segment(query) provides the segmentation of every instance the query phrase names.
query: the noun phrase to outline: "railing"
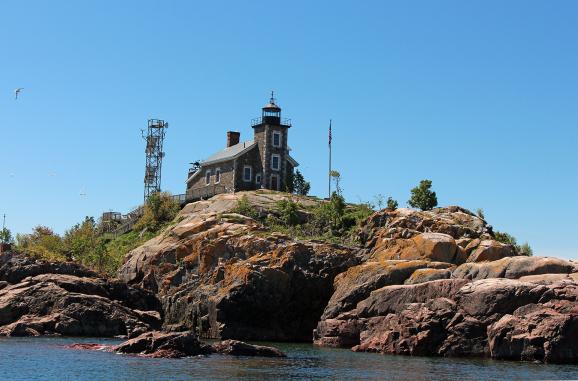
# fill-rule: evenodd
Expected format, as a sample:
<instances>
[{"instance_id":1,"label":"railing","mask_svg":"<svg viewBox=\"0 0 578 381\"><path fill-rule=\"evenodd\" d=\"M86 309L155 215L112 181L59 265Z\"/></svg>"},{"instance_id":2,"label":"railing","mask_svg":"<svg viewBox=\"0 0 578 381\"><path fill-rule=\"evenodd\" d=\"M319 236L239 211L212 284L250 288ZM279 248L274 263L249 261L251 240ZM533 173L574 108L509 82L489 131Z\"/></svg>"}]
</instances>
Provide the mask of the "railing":
<instances>
[{"instance_id":1,"label":"railing","mask_svg":"<svg viewBox=\"0 0 578 381\"><path fill-rule=\"evenodd\" d=\"M275 118L276 117L269 117L265 116L267 117L263 117L253 118L251 121L251 127L262 124L266 124L268 120ZM290 127L292 126L291 122L292 123L291 119L287 118L283 118L285 119L280 120L280 124L284 126L288 126Z\"/></svg>"}]
</instances>

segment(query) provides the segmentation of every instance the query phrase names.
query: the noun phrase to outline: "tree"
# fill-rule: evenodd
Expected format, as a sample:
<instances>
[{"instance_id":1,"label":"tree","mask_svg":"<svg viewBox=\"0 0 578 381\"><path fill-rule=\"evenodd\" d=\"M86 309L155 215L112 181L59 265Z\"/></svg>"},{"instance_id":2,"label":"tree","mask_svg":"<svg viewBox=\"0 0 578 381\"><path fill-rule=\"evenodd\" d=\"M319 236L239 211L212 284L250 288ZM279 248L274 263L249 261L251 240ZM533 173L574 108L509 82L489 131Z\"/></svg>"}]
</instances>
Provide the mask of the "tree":
<instances>
[{"instance_id":1,"label":"tree","mask_svg":"<svg viewBox=\"0 0 578 381\"><path fill-rule=\"evenodd\" d=\"M381 210L383 206L385 199L384 195L382 194L378 194L374 196L375 202L375 204L378 208L378 210Z\"/></svg>"},{"instance_id":2,"label":"tree","mask_svg":"<svg viewBox=\"0 0 578 381\"><path fill-rule=\"evenodd\" d=\"M342 190L340 187L341 176L339 172L335 170L331 170L333 171L330 171L330 176L333 181L335 185L335 192L338 194L336 195L340 195L342 194Z\"/></svg>"},{"instance_id":3,"label":"tree","mask_svg":"<svg viewBox=\"0 0 578 381\"><path fill-rule=\"evenodd\" d=\"M411 197L408 203L411 207L418 208L424 211L426 210L430 210L437 206L437 197L435 192L431 191L432 181L427 179L420 181L419 185L412 189L411 190Z\"/></svg>"},{"instance_id":4,"label":"tree","mask_svg":"<svg viewBox=\"0 0 578 381\"><path fill-rule=\"evenodd\" d=\"M517 246L517 241L515 237L509 234L510 233L496 231L494 234L494 237L496 241L514 246Z\"/></svg>"},{"instance_id":5,"label":"tree","mask_svg":"<svg viewBox=\"0 0 578 381\"><path fill-rule=\"evenodd\" d=\"M285 191L288 193L294 193L295 189L295 173L294 175L293 171L288 171L286 176L285 183Z\"/></svg>"},{"instance_id":6,"label":"tree","mask_svg":"<svg viewBox=\"0 0 578 381\"><path fill-rule=\"evenodd\" d=\"M306 181L305 180L302 174L299 170L296 170L295 174L293 178L293 191L295 194L302 195L306 195L309 193L310 189L310 183Z\"/></svg>"},{"instance_id":7,"label":"tree","mask_svg":"<svg viewBox=\"0 0 578 381\"><path fill-rule=\"evenodd\" d=\"M531 256L533 255L533 250L530 245L526 242L520 246L518 247L520 255Z\"/></svg>"},{"instance_id":8,"label":"tree","mask_svg":"<svg viewBox=\"0 0 578 381\"><path fill-rule=\"evenodd\" d=\"M6 228L2 228L4 229L0 230L0 242L5 243L12 243L13 239L10 230Z\"/></svg>"},{"instance_id":9,"label":"tree","mask_svg":"<svg viewBox=\"0 0 578 381\"><path fill-rule=\"evenodd\" d=\"M392 210L394 210L398 208L398 202L391 197L388 197L387 202L387 209Z\"/></svg>"},{"instance_id":10,"label":"tree","mask_svg":"<svg viewBox=\"0 0 578 381\"><path fill-rule=\"evenodd\" d=\"M173 199L169 193L164 192L160 193L154 193L150 195L144 206L143 215L135 225L134 230L142 230L146 228L150 231L155 231L160 228L162 224L173 220L179 211L180 209L178 202Z\"/></svg>"},{"instance_id":11,"label":"tree","mask_svg":"<svg viewBox=\"0 0 578 381\"><path fill-rule=\"evenodd\" d=\"M483 220L485 220L485 216L484 212L482 208L478 208L476 211L476 215Z\"/></svg>"},{"instance_id":12,"label":"tree","mask_svg":"<svg viewBox=\"0 0 578 381\"><path fill-rule=\"evenodd\" d=\"M17 239L16 252L23 252L30 255L48 260L57 261L63 261L67 259L65 246L61 237L53 232L52 229L45 226L36 226L31 234L17 234Z\"/></svg>"}]
</instances>

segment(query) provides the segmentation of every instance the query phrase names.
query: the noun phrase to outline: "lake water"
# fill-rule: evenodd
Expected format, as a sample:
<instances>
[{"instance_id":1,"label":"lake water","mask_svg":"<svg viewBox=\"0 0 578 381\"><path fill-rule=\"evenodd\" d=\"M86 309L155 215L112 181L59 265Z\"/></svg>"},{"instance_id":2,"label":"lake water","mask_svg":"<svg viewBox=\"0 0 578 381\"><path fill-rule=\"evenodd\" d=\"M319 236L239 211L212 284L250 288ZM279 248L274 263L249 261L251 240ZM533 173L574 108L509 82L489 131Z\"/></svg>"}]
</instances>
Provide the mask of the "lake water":
<instances>
[{"instance_id":1,"label":"lake water","mask_svg":"<svg viewBox=\"0 0 578 381\"><path fill-rule=\"evenodd\" d=\"M297 380L477 380L559 380L578 379L578 365L551 365L498 361L395 356L387 356L375 354L355 353L348 350L319 348L306 344L273 344L287 353L288 357L281 359L236 357L215 355L206 357L179 359L149 359L103 352L68 349L65 345L77 342L96 342L110 344L120 342L105 339L34 338L0 338L0 380L108 380L282 380L286 379Z\"/></svg>"}]
</instances>

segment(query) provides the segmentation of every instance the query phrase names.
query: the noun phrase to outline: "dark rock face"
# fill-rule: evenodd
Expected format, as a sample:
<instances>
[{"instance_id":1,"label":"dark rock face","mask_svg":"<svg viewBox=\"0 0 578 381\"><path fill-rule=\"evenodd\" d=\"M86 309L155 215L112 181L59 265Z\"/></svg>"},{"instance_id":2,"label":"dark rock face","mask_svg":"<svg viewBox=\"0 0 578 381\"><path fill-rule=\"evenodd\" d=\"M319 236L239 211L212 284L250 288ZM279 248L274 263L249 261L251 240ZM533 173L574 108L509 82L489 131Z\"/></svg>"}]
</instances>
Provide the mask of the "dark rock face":
<instances>
[{"instance_id":1,"label":"dark rock face","mask_svg":"<svg viewBox=\"0 0 578 381\"><path fill-rule=\"evenodd\" d=\"M333 291L333 280L336 275L359 262L356 249L330 244L295 240L280 234L263 234L262 226L254 220L231 212L243 194L223 194L206 201L189 204L181 213L180 222L161 235L129 253L118 276L125 281L142 286L156 293L162 302L165 319L163 328L170 331L194 330L202 337L226 339L285 341L311 341L311 335ZM263 211L275 208L278 201L287 198L285 194L274 192L247 192L250 201ZM312 202L305 199L298 202Z\"/></svg>"},{"instance_id":2,"label":"dark rock face","mask_svg":"<svg viewBox=\"0 0 578 381\"><path fill-rule=\"evenodd\" d=\"M178 358L202 355L217 354L240 356L281 357L285 357L285 354L276 348L249 344L240 341L232 340L228 340L209 345L201 343L197 338L193 332L163 333L156 331L145 333L109 349L112 351L123 354L135 354L146 357L157 358ZM81 345L83 346L74 345L73 348L80 349L93 349L102 350L102 346L95 344Z\"/></svg>"},{"instance_id":3,"label":"dark rock face","mask_svg":"<svg viewBox=\"0 0 578 381\"><path fill-rule=\"evenodd\" d=\"M248 356L271 357L287 357L284 353L276 348L272 347L248 344L237 340L226 340L219 343L210 345L212 353L224 354L238 356Z\"/></svg>"},{"instance_id":4,"label":"dark rock face","mask_svg":"<svg viewBox=\"0 0 578 381\"><path fill-rule=\"evenodd\" d=\"M70 336L101 336L134 335L159 326L161 319L159 302L151 293L119 282L98 278L95 273L73 263L50 263L34 260L23 256L6 253L0 256L0 279L7 283L0 290L0 335L15 336L35 336L45 334L58 334Z\"/></svg>"},{"instance_id":5,"label":"dark rock face","mask_svg":"<svg viewBox=\"0 0 578 381\"><path fill-rule=\"evenodd\" d=\"M315 341L317 345L351 347L355 351L361 351L413 355L464 356L489 356L500 359L535 360L550 362L578 362L578 353L575 345L578 333L578 284L568 281L540 284L507 279L490 279L471 282L463 279L449 279L428 282L416 285L387 286L375 291L354 310L320 322L315 333Z\"/></svg>"},{"instance_id":6,"label":"dark rock face","mask_svg":"<svg viewBox=\"0 0 578 381\"><path fill-rule=\"evenodd\" d=\"M191 356L202 355L211 353L210 347L202 344L192 332L176 333L163 333L156 331L145 333L135 338L129 340L116 346L112 347L112 351L124 354L138 354L148 357L177 358Z\"/></svg>"}]
</instances>

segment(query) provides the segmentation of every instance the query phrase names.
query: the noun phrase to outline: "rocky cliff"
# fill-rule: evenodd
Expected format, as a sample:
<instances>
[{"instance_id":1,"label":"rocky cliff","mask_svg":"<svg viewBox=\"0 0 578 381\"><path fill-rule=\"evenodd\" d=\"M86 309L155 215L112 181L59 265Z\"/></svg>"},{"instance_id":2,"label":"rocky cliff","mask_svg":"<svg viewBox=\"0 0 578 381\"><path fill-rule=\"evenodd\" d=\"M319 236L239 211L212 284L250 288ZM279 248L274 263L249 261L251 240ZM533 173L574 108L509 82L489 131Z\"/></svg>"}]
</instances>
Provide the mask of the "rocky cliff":
<instances>
[{"instance_id":1,"label":"rocky cliff","mask_svg":"<svg viewBox=\"0 0 578 381\"><path fill-rule=\"evenodd\" d=\"M93 272L74 263L51 263L9 253L2 253L0 257L0 336L37 336L43 334L55 334L71 336L135 336L160 326L161 322L161 309L159 303L153 293L137 288L128 286L123 282L103 279Z\"/></svg>"},{"instance_id":2,"label":"rocky cliff","mask_svg":"<svg viewBox=\"0 0 578 381\"><path fill-rule=\"evenodd\" d=\"M177 218L178 222L156 238L129 253L119 273L120 279L155 292L161 301L165 315L164 328L168 330L196 330L202 337L251 340L311 341L311 335L333 291L333 281L336 275L359 262L356 249L328 243L296 240L282 234L266 232L263 225L257 221L234 212L240 197L246 196L256 212L262 215L276 213L277 202L286 198L287 194L265 191L220 195L208 200L187 205ZM308 198L298 198L302 211L318 202Z\"/></svg>"},{"instance_id":3,"label":"rocky cliff","mask_svg":"<svg viewBox=\"0 0 578 381\"><path fill-rule=\"evenodd\" d=\"M517 256L517 248L494 241L492 230L483 220L461 208L451 207L425 212L402 209L378 212L371 216L360 235L367 251L363 263L352 267L335 278L333 294L314 333L314 342L319 345L350 348L354 350L407 355L483 356L502 359L533 360L552 362L577 362L578 347L574 344L578 338L578 266L573 262L552 258Z\"/></svg>"},{"instance_id":4,"label":"rocky cliff","mask_svg":"<svg viewBox=\"0 0 578 381\"><path fill-rule=\"evenodd\" d=\"M310 341L312 336L317 345L351 348L357 351L420 355L473 356L558 362L577 361L578 353L573 343L578 335L576 266L574 262L551 258L519 256L516 247L496 241L491 227L482 219L460 207L446 207L424 212L407 209L385 210L375 213L366 220L357 234L354 247L309 240L300 240L266 230L259 220L234 213L238 200L245 194L259 215L276 214L276 203L288 195L271 191L222 195L189 205L181 212L176 223L159 236L129 253L118 275L122 280L155 292L163 305L165 330L193 330L205 337L228 339L259 340ZM300 197L300 212L306 216L309 207L319 201Z\"/></svg>"}]
</instances>

